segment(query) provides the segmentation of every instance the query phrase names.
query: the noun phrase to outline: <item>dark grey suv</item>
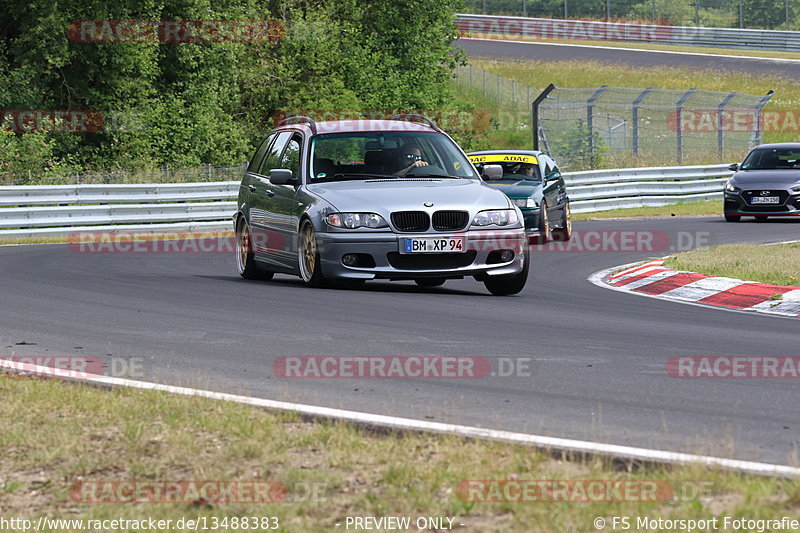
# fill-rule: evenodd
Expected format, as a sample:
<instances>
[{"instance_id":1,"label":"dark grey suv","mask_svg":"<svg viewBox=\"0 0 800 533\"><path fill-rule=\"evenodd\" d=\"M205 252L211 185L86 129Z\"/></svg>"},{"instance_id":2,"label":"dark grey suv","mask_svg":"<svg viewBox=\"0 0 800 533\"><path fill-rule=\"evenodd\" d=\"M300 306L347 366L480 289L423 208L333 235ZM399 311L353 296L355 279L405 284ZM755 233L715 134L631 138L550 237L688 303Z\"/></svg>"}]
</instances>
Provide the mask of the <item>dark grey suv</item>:
<instances>
[{"instance_id":1,"label":"dark grey suv","mask_svg":"<svg viewBox=\"0 0 800 533\"><path fill-rule=\"evenodd\" d=\"M735 173L725 186L724 197L724 219L729 222L739 222L742 216L754 216L756 220L763 221L772 216L800 216L800 143L776 143L757 146L746 157L741 165L735 164L729 166Z\"/></svg>"}]
</instances>

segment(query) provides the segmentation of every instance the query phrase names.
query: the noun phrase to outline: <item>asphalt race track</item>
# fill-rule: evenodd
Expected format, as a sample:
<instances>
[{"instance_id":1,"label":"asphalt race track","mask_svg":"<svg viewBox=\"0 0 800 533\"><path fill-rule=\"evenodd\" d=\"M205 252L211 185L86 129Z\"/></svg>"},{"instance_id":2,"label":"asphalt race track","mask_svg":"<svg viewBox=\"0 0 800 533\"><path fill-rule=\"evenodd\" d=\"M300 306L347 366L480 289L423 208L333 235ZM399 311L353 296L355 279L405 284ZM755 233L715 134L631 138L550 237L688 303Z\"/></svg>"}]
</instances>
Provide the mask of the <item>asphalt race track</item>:
<instances>
[{"instance_id":1,"label":"asphalt race track","mask_svg":"<svg viewBox=\"0 0 800 533\"><path fill-rule=\"evenodd\" d=\"M714 55L662 53L643 50L622 49L610 47L592 47L530 42L520 42L460 39L455 43L464 49L469 56L502 59L524 59L544 61L590 60L608 63L625 64L644 67L686 67L715 70L722 72L736 72L740 71L752 74L780 76L787 78L800 79L800 61L777 61L743 57L723 57Z\"/></svg>"},{"instance_id":2,"label":"asphalt race track","mask_svg":"<svg viewBox=\"0 0 800 533\"><path fill-rule=\"evenodd\" d=\"M450 281L442 288L422 289L409 282L370 282L361 290L308 289L292 277L278 276L271 283L240 280L232 254L79 254L64 245L0 246L0 264L3 274L0 314L0 355L45 354L143 358L142 379L367 412L557 436L796 465L800 438L799 394L796 380L742 379L678 379L669 377L664 366L670 357L682 355L799 356L800 321L675 303L616 292L591 285L585 278L601 269L665 254L666 250L544 252L534 247L532 275L524 292L517 297L493 297L473 279ZM532 376L461 379L285 379L273 374L273 361L282 355L429 355L533 358ZM576 222L578 244L591 232L631 230L668 233L672 244L779 241L799 238L800 220L730 224L717 217Z\"/></svg>"}]
</instances>

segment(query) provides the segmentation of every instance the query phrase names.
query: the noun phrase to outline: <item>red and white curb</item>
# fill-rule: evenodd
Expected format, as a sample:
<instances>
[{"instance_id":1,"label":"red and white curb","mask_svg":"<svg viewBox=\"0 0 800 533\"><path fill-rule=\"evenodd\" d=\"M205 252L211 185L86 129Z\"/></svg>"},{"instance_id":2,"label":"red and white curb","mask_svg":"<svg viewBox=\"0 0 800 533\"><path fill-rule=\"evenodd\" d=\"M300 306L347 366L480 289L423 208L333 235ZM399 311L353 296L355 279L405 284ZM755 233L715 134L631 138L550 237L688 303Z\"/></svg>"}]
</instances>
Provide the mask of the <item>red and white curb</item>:
<instances>
[{"instance_id":1,"label":"red and white curb","mask_svg":"<svg viewBox=\"0 0 800 533\"><path fill-rule=\"evenodd\" d=\"M666 258L609 269L594 274L588 279L594 284L647 296L743 311L750 311L794 318L800 317L800 288L741 280L667 268L664 264Z\"/></svg>"}]
</instances>

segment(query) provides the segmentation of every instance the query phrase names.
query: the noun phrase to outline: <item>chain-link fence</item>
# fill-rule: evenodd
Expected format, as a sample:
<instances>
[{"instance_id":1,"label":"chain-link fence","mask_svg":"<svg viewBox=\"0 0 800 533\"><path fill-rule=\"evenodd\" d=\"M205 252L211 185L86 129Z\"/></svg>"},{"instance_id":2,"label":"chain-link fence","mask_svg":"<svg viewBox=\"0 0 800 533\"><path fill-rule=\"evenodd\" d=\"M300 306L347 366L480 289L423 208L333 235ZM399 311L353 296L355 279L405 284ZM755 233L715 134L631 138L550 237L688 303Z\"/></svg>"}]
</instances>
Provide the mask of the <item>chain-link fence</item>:
<instances>
[{"instance_id":1,"label":"chain-link fence","mask_svg":"<svg viewBox=\"0 0 800 533\"><path fill-rule=\"evenodd\" d=\"M464 8L466 13L539 17L629 21L647 21L666 25L792 30L800 30L800 0L688 0L682 3L671 0L464 0Z\"/></svg>"},{"instance_id":2,"label":"chain-link fence","mask_svg":"<svg viewBox=\"0 0 800 533\"><path fill-rule=\"evenodd\" d=\"M552 87L534 112L538 125L540 146L564 163L585 168L595 168L605 155L629 154L637 159L677 164L693 161L715 162L740 159L745 152L762 141L761 110L773 93L759 96L730 92L726 93L692 89L675 90L608 87L565 89Z\"/></svg>"},{"instance_id":3,"label":"chain-link fence","mask_svg":"<svg viewBox=\"0 0 800 533\"><path fill-rule=\"evenodd\" d=\"M552 155L563 165L577 170L601 167L612 161L618 166L665 165L696 163L726 162L739 160L751 148L762 141L762 109L774 93L761 96L729 92L717 92L693 89L673 90L646 88L599 87L573 89L549 87L542 91L471 65L458 68L456 81L462 91L491 116L492 125L496 130L526 132L531 142ZM538 137L534 139L531 124L538 123Z\"/></svg>"}]
</instances>

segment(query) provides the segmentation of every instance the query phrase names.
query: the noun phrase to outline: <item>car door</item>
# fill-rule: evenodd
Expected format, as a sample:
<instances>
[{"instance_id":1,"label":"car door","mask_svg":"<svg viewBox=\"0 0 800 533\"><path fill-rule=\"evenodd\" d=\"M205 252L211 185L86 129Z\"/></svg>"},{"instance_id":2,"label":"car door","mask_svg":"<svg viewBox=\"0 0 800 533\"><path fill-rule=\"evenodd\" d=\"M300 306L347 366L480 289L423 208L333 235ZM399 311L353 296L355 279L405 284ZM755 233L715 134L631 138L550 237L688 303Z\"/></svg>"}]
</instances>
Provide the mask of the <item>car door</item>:
<instances>
[{"instance_id":1,"label":"car door","mask_svg":"<svg viewBox=\"0 0 800 533\"><path fill-rule=\"evenodd\" d=\"M560 213L561 189L559 186L560 178L547 180L547 178L553 174L559 172L554 161L547 156L541 154L540 158L544 164L543 185L543 198L548 207L548 216L551 223L558 220Z\"/></svg>"},{"instance_id":2,"label":"car door","mask_svg":"<svg viewBox=\"0 0 800 533\"><path fill-rule=\"evenodd\" d=\"M251 231L254 253L259 260L275 265L282 265L276 258L275 249L281 249L284 244L278 235L271 231L269 222L272 205L273 187L268 178L269 172L272 168L277 168L279 158L291 138L292 132L284 131L276 134L273 141L266 150L263 157L258 166L251 171L251 181L247 184L250 192L250 217Z\"/></svg>"},{"instance_id":3,"label":"car door","mask_svg":"<svg viewBox=\"0 0 800 533\"><path fill-rule=\"evenodd\" d=\"M270 246L269 254L276 263L287 269L293 269L297 264L297 238L296 234L298 226L296 195L296 186L287 184L274 184L267 180L266 188L268 199L268 206L266 213L265 227L268 233L273 239L274 246ZM303 138L300 133L294 132L284 148L273 169L290 169L294 177L299 181L301 168L301 155L303 144ZM269 169L264 172L265 176L269 177Z\"/></svg>"}]
</instances>

